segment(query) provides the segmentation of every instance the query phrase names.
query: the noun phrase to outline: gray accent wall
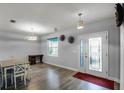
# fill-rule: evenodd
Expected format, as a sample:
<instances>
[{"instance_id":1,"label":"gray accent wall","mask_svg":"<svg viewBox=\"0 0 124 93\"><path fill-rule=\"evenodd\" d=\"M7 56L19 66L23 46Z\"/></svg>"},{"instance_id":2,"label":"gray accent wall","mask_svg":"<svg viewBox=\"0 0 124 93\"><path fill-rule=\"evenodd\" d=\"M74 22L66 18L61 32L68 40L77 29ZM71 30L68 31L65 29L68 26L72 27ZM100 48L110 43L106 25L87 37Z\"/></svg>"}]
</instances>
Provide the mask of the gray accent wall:
<instances>
[{"instance_id":1,"label":"gray accent wall","mask_svg":"<svg viewBox=\"0 0 124 93\"><path fill-rule=\"evenodd\" d=\"M79 68L79 48L80 44L78 38L80 36L84 34L88 34L97 32L108 31L108 38L109 44L108 53L109 51L108 57L109 55L108 64L108 74L109 78L113 79L114 80L119 81L120 65L119 55L120 45L120 35L119 28L116 27L115 23L115 19L113 18L108 18L110 19L106 19L92 23L85 25L83 30L78 31L76 28L76 26L74 27L69 27L69 28L62 31L59 31L53 34L48 35L44 36L41 37L41 53L45 55L44 56L43 61L46 63L52 64L60 66L69 68L74 70L78 70ZM67 37L69 36L71 35L75 37L75 43L71 44L70 45L67 41L67 38L66 39L64 42L59 42L59 56L57 57L49 57L47 53L47 38L55 37L59 37L62 33L63 34Z\"/></svg>"},{"instance_id":2,"label":"gray accent wall","mask_svg":"<svg viewBox=\"0 0 124 93\"><path fill-rule=\"evenodd\" d=\"M121 55L120 58L121 58L120 69L121 70L120 73L120 89L123 90L124 90L124 23L123 23L120 29L121 34L120 32L121 37L120 40L121 38L120 42L121 40L121 44L120 55Z\"/></svg>"},{"instance_id":3,"label":"gray accent wall","mask_svg":"<svg viewBox=\"0 0 124 93\"><path fill-rule=\"evenodd\" d=\"M124 20L123 18L123 23L120 28L120 89L123 90L124 90ZM123 16L124 14L124 4L122 4L123 6Z\"/></svg>"},{"instance_id":4,"label":"gray accent wall","mask_svg":"<svg viewBox=\"0 0 124 93\"><path fill-rule=\"evenodd\" d=\"M27 60L28 55L34 54L38 54L41 53L40 42L34 42L26 40L24 41L13 40L3 39L4 40L0 40L0 61L5 60L12 58L23 58L21 59L25 58L24 59L26 58Z\"/></svg>"}]
</instances>

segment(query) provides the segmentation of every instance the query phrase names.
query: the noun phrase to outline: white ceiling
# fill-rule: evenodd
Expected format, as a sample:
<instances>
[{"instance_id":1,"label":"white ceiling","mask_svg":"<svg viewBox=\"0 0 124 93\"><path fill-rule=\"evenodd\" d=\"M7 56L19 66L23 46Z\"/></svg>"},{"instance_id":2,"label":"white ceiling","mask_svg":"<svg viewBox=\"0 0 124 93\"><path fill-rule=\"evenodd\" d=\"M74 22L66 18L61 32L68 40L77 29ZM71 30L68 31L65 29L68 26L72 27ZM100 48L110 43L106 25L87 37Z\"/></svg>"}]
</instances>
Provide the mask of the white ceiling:
<instances>
[{"instance_id":1,"label":"white ceiling","mask_svg":"<svg viewBox=\"0 0 124 93\"><path fill-rule=\"evenodd\" d=\"M32 30L35 31L37 35L40 35L49 33L54 32L54 28L57 27L59 31L60 31L69 27L76 27L78 19L78 18L77 14L81 12L83 15L84 24L88 24L97 21L113 17L114 15L114 4L87 4L83 3L77 4L55 4L42 4L44 3L39 4L35 3L36 4L23 4L25 3L19 4L2 4L1 2L0 7L0 36L2 35L3 37L8 35L9 37L14 38L14 37L18 39L30 34ZM15 19L17 22L15 24L9 23L10 19Z\"/></svg>"}]
</instances>

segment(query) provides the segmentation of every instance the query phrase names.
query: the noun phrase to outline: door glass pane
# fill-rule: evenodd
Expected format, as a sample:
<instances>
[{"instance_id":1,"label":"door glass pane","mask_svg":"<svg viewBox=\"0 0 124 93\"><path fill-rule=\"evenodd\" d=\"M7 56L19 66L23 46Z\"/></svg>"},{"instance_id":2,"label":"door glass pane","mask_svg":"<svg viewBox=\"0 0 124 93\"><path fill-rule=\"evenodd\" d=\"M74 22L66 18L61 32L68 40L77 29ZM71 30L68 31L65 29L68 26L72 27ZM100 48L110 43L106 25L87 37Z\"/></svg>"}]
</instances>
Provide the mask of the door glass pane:
<instances>
[{"instance_id":1,"label":"door glass pane","mask_svg":"<svg viewBox=\"0 0 124 93\"><path fill-rule=\"evenodd\" d=\"M80 67L83 67L83 43L82 45L83 41L81 39L80 50Z\"/></svg>"},{"instance_id":2,"label":"door glass pane","mask_svg":"<svg viewBox=\"0 0 124 93\"><path fill-rule=\"evenodd\" d=\"M84 46L83 48L84 44L84 42L85 41L81 40L80 47L80 67L83 67L84 63Z\"/></svg>"},{"instance_id":3,"label":"door glass pane","mask_svg":"<svg viewBox=\"0 0 124 93\"><path fill-rule=\"evenodd\" d=\"M90 38L89 41L89 69L92 70L98 71L102 72L102 38L100 37L96 37L98 38Z\"/></svg>"}]
</instances>

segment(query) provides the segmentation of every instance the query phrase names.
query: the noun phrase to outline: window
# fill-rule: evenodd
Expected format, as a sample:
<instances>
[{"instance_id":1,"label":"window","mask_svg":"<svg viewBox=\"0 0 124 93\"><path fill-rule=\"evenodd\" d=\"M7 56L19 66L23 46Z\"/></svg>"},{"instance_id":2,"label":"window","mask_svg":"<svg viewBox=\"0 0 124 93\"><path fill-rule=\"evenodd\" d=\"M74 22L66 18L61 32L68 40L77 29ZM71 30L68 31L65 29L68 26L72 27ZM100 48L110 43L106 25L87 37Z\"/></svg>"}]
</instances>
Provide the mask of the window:
<instances>
[{"instance_id":1,"label":"window","mask_svg":"<svg viewBox=\"0 0 124 93\"><path fill-rule=\"evenodd\" d=\"M83 67L84 63L84 42L85 41L81 40L80 47L80 67Z\"/></svg>"},{"instance_id":2,"label":"window","mask_svg":"<svg viewBox=\"0 0 124 93\"><path fill-rule=\"evenodd\" d=\"M89 55L90 61L89 59L90 62L89 69L92 70L100 71L101 73L102 69L102 38L100 37L96 37L98 38L93 38L89 39Z\"/></svg>"},{"instance_id":3,"label":"window","mask_svg":"<svg viewBox=\"0 0 124 93\"><path fill-rule=\"evenodd\" d=\"M51 56L58 56L58 38L56 36L55 38L51 38L47 40L48 44L48 55Z\"/></svg>"}]
</instances>

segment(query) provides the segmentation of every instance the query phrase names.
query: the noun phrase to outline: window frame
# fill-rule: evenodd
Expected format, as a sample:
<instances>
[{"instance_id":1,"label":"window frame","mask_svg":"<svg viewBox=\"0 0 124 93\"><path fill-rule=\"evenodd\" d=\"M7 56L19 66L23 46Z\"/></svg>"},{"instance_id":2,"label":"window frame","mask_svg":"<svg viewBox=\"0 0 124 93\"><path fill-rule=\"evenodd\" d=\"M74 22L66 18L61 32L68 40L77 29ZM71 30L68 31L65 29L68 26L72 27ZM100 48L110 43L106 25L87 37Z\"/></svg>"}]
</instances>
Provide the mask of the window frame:
<instances>
[{"instance_id":1,"label":"window frame","mask_svg":"<svg viewBox=\"0 0 124 93\"><path fill-rule=\"evenodd\" d=\"M49 38L47 39L47 55L52 57L58 57L58 51L59 51L59 48L58 47L59 47L59 40L58 37ZM57 44L57 47L53 47L54 44L51 45L51 46L49 46L50 39L52 41L52 39L57 39L57 41L56 41L58 44ZM52 54L50 54L49 50L50 50L50 48L54 48L55 49L57 48L57 51L55 55ZM53 42L52 42L53 43Z\"/></svg>"}]
</instances>

